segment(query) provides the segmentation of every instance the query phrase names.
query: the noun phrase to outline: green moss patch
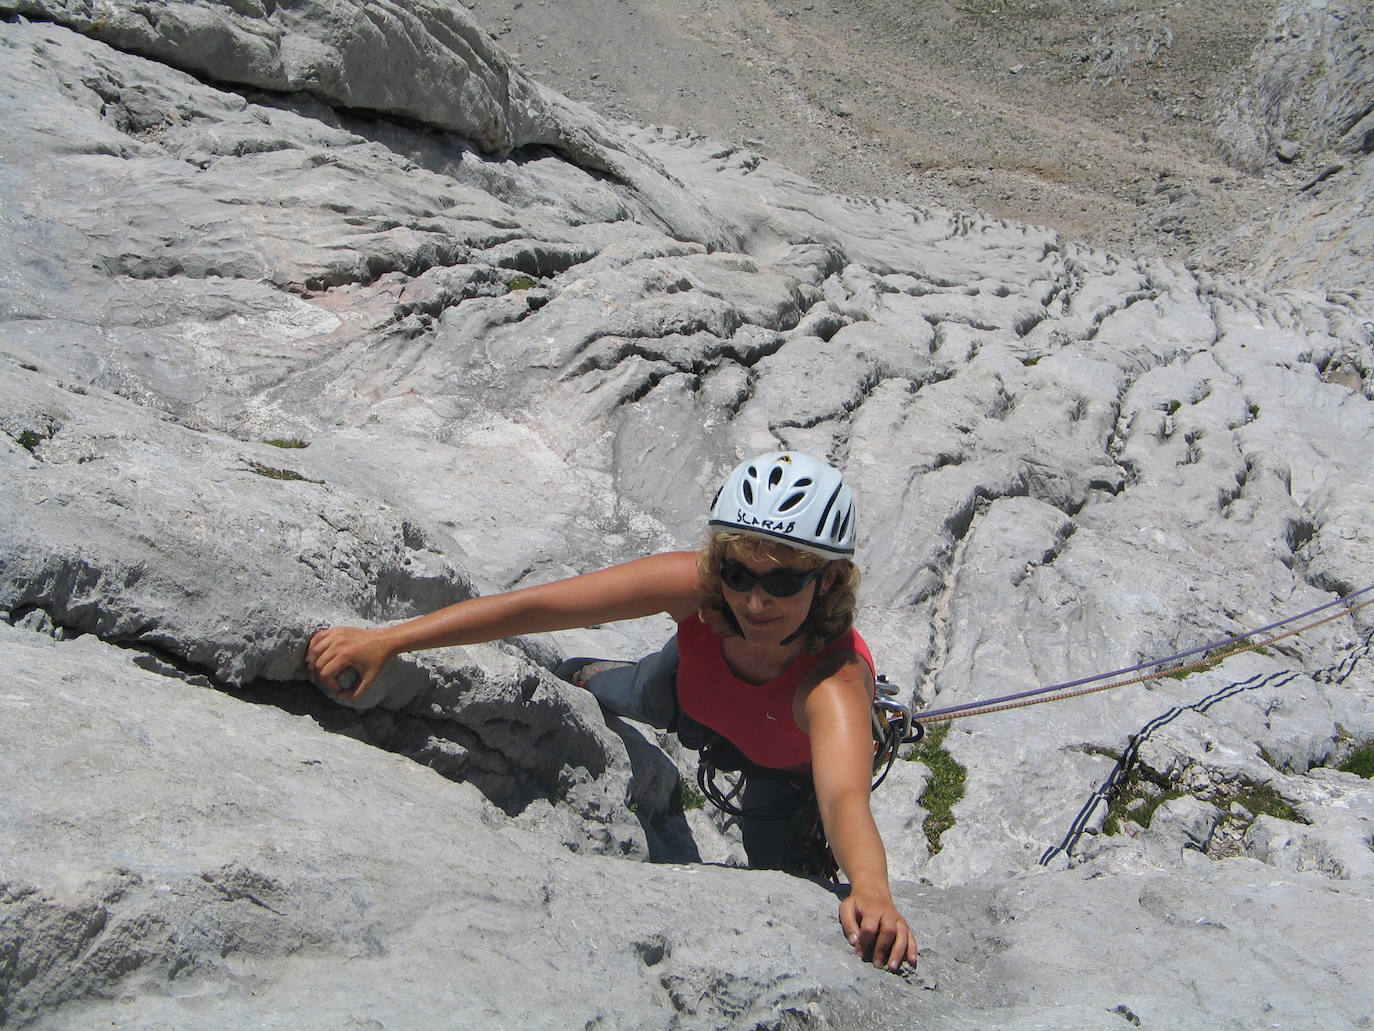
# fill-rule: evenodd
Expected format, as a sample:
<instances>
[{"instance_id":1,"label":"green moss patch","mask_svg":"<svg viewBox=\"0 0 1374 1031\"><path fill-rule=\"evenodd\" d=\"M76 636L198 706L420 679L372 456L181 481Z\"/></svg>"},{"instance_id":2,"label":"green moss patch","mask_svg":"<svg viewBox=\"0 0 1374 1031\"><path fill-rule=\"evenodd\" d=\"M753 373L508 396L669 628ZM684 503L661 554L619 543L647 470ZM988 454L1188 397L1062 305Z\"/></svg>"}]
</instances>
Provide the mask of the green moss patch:
<instances>
[{"instance_id":1,"label":"green moss patch","mask_svg":"<svg viewBox=\"0 0 1374 1031\"><path fill-rule=\"evenodd\" d=\"M679 800L683 811L701 809L706 801L705 795L698 789L696 785L686 780L681 780L679 784Z\"/></svg>"},{"instance_id":2,"label":"green moss patch","mask_svg":"<svg viewBox=\"0 0 1374 1031\"><path fill-rule=\"evenodd\" d=\"M1124 822L1131 821L1148 828L1158 807L1171 800L1182 797L1186 792L1165 778L1156 775L1135 764L1112 793L1103 829L1106 834L1120 834Z\"/></svg>"},{"instance_id":3,"label":"green moss patch","mask_svg":"<svg viewBox=\"0 0 1374 1031\"><path fill-rule=\"evenodd\" d=\"M294 481L314 483L318 483L323 481L312 480L300 474L290 470L272 467L252 460L249 464L249 469L256 474L271 479L285 481Z\"/></svg>"},{"instance_id":4,"label":"green moss patch","mask_svg":"<svg viewBox=\"0 0 1374 1031\"><path fill-rule=\"evenodd\" d=\"M1366 779L1374 777L1374 742L1369 742L1358 748L1337 767L1340 771L1355 774Z\"/></svg>"},{"instance_id":5,"label":"green moss patch","mask_svg":"<svg viewBox=\"0 0 1374 1031\"><path fill-rule=\"evenodd\" d=\"M949 730L949 722L929 726L923 738L902 757L906 760L923 762L930 771L930 778L918 802L928 813L924 827L932 855L940 852L942 834L954 826L953 807L963 796L967 769L942 747Z\"/></svg>"},{"instance_id":6,"label":"green moss patch","mask_svg":"<svg viewBox=\"0 0 1374 1031\"><path fill-rule=\"evenodd\" d=\"M1264 815L1291 822L1308 823L1298 813L1291 803L1270 786L1242 781L1223 795L1255 816Z\"/></svg>"},{"instance_id":7,"label":"green moss patch","mask_svg":"<svg viewBox=\"0 0 1374 1031\"><path fill-rule=\"evenodd\" d=\"M1112 794L1103 830L1107 835L1120 833L1125 822L1130 821L1148 829L1157 810L1167 802L1191 793L1200 800L1211 803L1223 812L1222 828L1232 839L1239 840L1258 816L1264 815L1294 823L1307 823L1292 804L1271 786L1244 779L1216 783L1203 790L1189 792L1177 781L1136 764L1119 783Z\"/></svg>"}]
</instances>

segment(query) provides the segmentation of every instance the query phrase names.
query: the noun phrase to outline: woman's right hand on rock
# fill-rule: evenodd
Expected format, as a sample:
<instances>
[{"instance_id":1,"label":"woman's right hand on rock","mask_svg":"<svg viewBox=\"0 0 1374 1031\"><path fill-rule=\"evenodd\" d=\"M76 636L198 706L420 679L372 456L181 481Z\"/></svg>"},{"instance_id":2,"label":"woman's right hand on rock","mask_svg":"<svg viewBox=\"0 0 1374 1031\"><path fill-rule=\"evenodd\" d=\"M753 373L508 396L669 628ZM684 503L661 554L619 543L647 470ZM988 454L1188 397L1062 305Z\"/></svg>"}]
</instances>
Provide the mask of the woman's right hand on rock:
<instances>
[{"instance_id":1,"label":"woman's right hand on rock","mask_svg":"<svg viewBox=\"0 0 1374 1031\"><path fill-rule=\"evenodd\" d=\"M369 690L392 655L379 630L345 626L336 626L319 631L312 636L307 649L306 658L311 680L341 699L358 700Z\"/></svg>"}]
</instances>

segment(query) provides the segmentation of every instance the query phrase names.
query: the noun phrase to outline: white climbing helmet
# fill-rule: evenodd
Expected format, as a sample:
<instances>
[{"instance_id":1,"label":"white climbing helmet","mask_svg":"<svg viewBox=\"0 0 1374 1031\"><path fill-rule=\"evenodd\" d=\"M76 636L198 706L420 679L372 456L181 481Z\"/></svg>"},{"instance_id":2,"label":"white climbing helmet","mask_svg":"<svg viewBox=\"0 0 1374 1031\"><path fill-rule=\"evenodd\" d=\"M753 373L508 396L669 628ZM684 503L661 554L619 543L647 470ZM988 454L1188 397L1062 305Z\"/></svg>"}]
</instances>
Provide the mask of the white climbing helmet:
<instances>
[{"instance_id":1,"label":"white climbing helmet","mask_svg":"<svg viewBox=\"0 0 1374 1031\"><path fill-rule=\"evenodd\" d=\"M779 542L829 559L846 558L854 555L857 518L852 491L844 484L840 473L820 459L798 452L772 452L742 463L733 470L713 502L708 526L714 531L736 531Z\"/></svg>"}]
</instances>

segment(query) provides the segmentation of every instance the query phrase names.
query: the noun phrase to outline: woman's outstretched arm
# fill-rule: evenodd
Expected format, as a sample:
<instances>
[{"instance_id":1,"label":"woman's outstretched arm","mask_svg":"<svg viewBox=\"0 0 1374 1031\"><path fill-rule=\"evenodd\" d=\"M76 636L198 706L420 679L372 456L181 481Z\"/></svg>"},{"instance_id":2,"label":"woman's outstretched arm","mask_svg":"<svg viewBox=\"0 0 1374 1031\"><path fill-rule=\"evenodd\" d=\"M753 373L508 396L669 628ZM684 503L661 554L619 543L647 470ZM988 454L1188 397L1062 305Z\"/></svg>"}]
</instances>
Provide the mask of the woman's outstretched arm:
<instances>
[{"instance_id":1,"label":"woman's outstretched arm","mask_svg":"<svg viewBox=\"0 0 1374 1031\"><path fill-rule=\"evenodd\" d=\"M870 809L873 744L870 713L874 684L867 666L855 655L801 696L799 722L811 737L813 775L819 809L826 835L839 865L850 882L851 892L840 905L839 918L846 938L857 953L875 965L897 971L904 962L916 964L917 941L892 899L884 847Z\"/></svg>"},{"instance_id":2,"label":"woman's outstretched arm","mask_svg":"<svg viewBox=\"0 0 1374 1031\"><path fill-rule=\"evenodd\" d=\"M402 653L432 648L480 643L518 635L556 631L652 615L665 611L676 620L695 612L699 592L694 552L675 552L648 557L579 576L509 592L470 599L405 622L375 628L333 627L315 634L307 648L307 662L313 681L343 697L355 700L367 692L390 659ZM338 678L347 669L355 670L360 680L351 691L341 691Z\"/></svg>"}]
</instances>

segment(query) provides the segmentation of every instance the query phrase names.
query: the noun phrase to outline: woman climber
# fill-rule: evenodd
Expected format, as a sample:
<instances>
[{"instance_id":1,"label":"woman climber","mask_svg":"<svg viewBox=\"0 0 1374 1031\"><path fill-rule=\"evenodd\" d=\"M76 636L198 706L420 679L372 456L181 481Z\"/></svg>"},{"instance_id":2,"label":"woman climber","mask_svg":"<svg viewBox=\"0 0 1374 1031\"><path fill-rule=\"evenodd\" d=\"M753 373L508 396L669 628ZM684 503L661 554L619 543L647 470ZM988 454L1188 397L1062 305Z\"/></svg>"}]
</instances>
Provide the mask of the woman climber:
<instances>
[{"instance_id":1,"label":"woman climber","mask_svg":"<svg viewBox=\"0 0 1374 1031\"><path fill-rule=\"evenodd\" d=\"M314 635L306 656L314 682L342 697L356 699L368 691L389 659L404 652L576 628L667 612L678 629L666 648L633 664L570 659L557 672L591 692L606 709L680 734L685 744L706 748L724 768L747 770L739 819L750 866L809 873L832 872L831 857L851 883L838 915L853 950L877 966L895 970L917 958L917 942L890 895L885 851L869 805L874 756L872 710L875 688L873 661L853 625L859 576L853 561L856 521L852 494L837 471L818 459L795 452L769 453L735 467L711 507L709 540L703 551L660 554L548 584L461 602L396 625L373 628L334 627ZM359 679L351 691L341 689L338 677L351 668ZM723 748L735 761L719 760Z\"/></svg>"}]
</instances>

